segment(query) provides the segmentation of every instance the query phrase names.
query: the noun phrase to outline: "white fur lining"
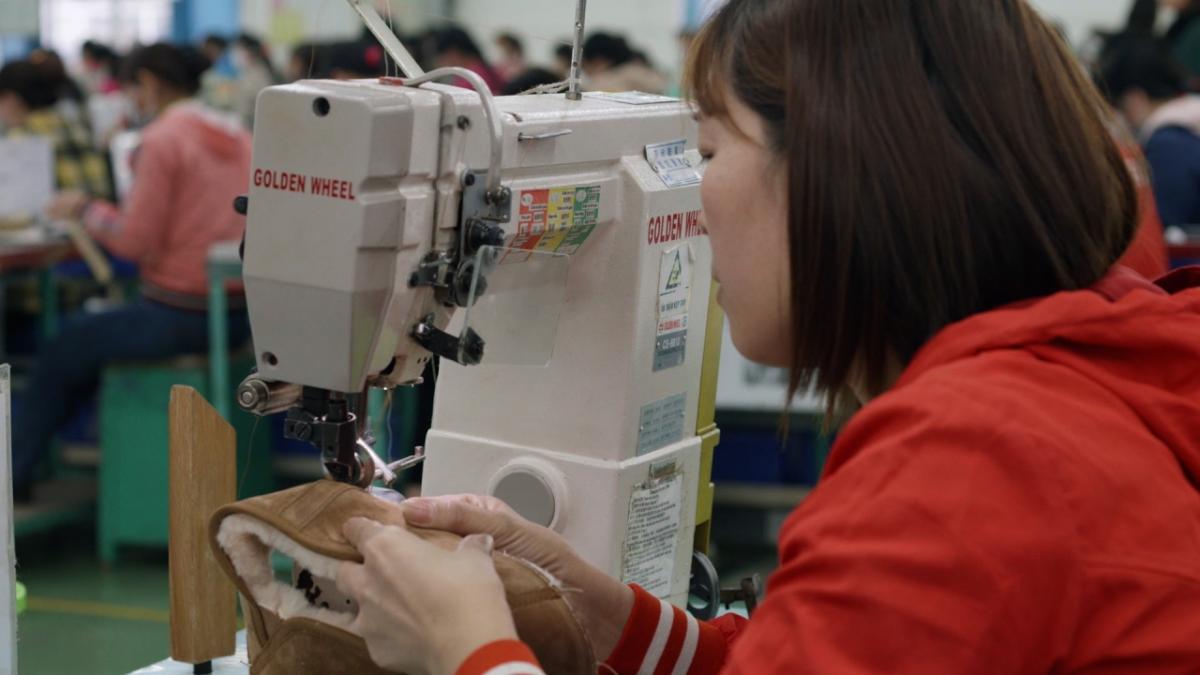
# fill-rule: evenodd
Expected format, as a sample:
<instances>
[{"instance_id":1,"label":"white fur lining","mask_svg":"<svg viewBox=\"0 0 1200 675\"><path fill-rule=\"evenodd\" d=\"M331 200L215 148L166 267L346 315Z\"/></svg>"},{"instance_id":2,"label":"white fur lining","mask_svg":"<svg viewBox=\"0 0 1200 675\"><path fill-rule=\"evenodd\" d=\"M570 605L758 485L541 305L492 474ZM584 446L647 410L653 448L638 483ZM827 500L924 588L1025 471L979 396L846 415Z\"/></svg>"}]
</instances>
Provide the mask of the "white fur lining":
<instances>
[{"instance_id":1,"label":"white fur lining","mask_svg":"<svg viewBox=\"0 0 1200 675\"><path fill-rule=\"evenodd\" d=\"M242 514L234 514L223 519L217 534L218 543L229 557L237 573L245 582L256 604L284 620L299 617L313 619L357 635L352 626L355 616L312 605L302 591L277 580L270 562L270 551L276 550L290 558L315 577L336 581L341 562L306 549L279 531L260 521Z\"/></svg>"}]
</instances>

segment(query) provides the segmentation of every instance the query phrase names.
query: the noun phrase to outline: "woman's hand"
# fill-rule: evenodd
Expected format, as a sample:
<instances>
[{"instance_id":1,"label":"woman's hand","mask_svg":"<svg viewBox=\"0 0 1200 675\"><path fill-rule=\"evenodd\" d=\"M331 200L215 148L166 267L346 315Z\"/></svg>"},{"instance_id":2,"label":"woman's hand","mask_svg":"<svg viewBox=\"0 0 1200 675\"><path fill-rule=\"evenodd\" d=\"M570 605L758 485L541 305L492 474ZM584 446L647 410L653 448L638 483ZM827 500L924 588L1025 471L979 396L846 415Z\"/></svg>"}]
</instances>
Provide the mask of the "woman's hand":
<instances>
[{"instance_id":1,"label":"woman's hand","mask_svg":"<svg viewBox=\"0 0 1200 675\"><path fill-rule=\"evenodd\" d=\"M586 630L596 656L603 662L617 644L633 605L633 593L631 589L584 561L558 533L523 519L498 498L472 495L451 496L408 499L402 504L407 522L415 526L447 531L464 536L480 534L492 536L496 549L539 566L561 581L566 591L564 598Z\"/></svg>"},{"instance_id":2,"label":"woman's hand","mask_svg":"<svg viewBox=\"0 0 1200 675\"><path fill-rule=\"evenodd\" d=\"M378 665L394 671L451 674L476 650L492 641L517 638L502 582L496 572L491 558L492 538L486 535L465 536L456 551L449 551L425 541L401 527L385 526L363 518L352 518L342 528L349 542L364 555L364 564L342 563L337 578L338 588L358 602L359 611L352 627L366 642L370 656Z\"/></svg>"},{"instance_id":3,"label":"woman's hand","mask_svg":"<svg viewBox=\"0 0 1200 675\"><path fill-rule=\"evenodd\" d=\"M52 219L75 219L79 218L90 199L88 195L78 190L64 190L55 194L46 208L46 215Z\"/></svg>"}]
</instances>

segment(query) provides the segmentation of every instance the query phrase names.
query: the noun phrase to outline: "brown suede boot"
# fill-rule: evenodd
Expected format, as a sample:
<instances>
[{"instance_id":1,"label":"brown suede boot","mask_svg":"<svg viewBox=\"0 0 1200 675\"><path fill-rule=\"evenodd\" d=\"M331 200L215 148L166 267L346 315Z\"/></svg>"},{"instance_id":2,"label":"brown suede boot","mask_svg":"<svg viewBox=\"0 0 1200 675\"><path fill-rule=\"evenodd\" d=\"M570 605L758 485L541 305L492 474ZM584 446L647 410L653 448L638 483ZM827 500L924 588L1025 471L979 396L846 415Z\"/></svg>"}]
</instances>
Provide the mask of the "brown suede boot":
<instances>
[{"instance_id":1,"label":"brown suede boot","mask_svg":"<svg viewBox=\"0 0 1200 675\"><path fill-rule=\"evenodd\" d=\"M364 640L348 631L358 610L353 601L339 594L333 582L341 561L362 562L362 556L343 538L342 525L356 515L388 525L403 525L402 508L354 486L325 480L227 505L215 512L210 523L210 541L214 554L241 594L253 675L290 675L348 673L371 675L388 673L370 660ZM569 609L556 580L535 566L504 554L493 553L495 567L504 585L518 634L534 650L547 674L597 673L597 663L581 625ZM297 570L292 587L276 580L270 561L270 550L277 550L295 561ZM460 537L448 533L411 528L414 533L449 550L457 547Z\"/></svg>"}]
</instances>

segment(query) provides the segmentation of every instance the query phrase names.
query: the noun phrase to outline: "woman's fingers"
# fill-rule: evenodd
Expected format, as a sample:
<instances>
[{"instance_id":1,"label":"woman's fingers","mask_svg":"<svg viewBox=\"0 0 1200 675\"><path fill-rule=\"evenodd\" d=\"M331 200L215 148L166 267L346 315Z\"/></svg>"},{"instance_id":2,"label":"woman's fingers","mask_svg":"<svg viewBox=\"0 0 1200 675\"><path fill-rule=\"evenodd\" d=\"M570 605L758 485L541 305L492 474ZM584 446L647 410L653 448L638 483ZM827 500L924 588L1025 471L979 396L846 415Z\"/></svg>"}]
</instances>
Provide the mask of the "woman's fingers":
<instances>
[{"instance_id":1,"label":"woman's fingers","mask_svg":"<svg viewBox=\"0 0 1200 675\"><path fill-rule=\"evenodd\" d=\"M421 554L433 546L399 524L386 526L363 517L355 517L347 520L343 525L343 534L351 545L363 555L365 566L370 567L379 564L389 565L403 562Z\"/></svg>"},{"instance_id":2,"label":"woman's fingers","mask_svg":"<svg viewBox=\"0 0 1200 675\"><path fill-rule=\"evenodd\" d=\"M348 542L357 549L361 551L369 539L377 534L385 528L376 521L361 517L355 517L349 519L343 524L342 531Z\"/></svg>"},{"instance_id":3,"label":"woman's fingers","mask_svg":"<svg viewBox=\"0 0 1200 675\"><path fill-rule=\"evenodd\" d=\"M470 500L465 496L454 496L450 497L414 498L403 501L405 520L413 525L446 531L461 535L484 533L502 538L506 530L511 528L511 519L506 512L483 507L481 502Z\"/></svg>"},{"instance_id":4,"label":"woman's fingers","mask_svg":"<svg viewBox=\"0 0 1200 675\"><path fill-rule=\"evenodd\" d=\"M490 556L494 548L494 538L489 534L471 534L463 538L460 542L458 547L458 551L471 550L479 551Z\"/></svg>"},{"instance_id":5,"label":"woman's fingers","mask_svg":"<svg viewBox=\"0 0 1200 675\"><path fill-rule=\"evenodd\" d=\"M342 562L339 566L335 583L339 591L353 598L357 601L366 595L365 590L367 575L363 565L351 562Z\"/></svg>"}]
</instances>

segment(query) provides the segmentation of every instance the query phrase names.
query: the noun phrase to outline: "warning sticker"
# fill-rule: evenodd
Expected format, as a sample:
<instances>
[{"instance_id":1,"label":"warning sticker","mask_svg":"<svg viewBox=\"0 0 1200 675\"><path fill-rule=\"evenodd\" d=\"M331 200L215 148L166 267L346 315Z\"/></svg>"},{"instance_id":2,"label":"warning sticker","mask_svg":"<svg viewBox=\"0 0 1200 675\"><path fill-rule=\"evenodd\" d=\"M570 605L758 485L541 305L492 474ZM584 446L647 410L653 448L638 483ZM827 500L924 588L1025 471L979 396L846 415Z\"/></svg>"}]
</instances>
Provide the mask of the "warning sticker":
<instances>
[{"instance_id":1,"label":"warning sticker","mask_svg":"<svg viewBox=\"0 0 1200 675\"><path fill-rule=\"evenodd\" d=\"M637 487L631 498L628 514L628 524L622 562L622 582L636 583L655 596L665 597L670 594L683 507L683 475L677 472L670 476L650 481Z\"/></svg>"},{"instance_id":2,"label":"warning sticker","mask_svg":"<svg viewBox=\"0 0 1200 675\"><path fill-rule=\"evenodd\" d=\"M528 252L534 251L547 253L574 254L582 245L595 229L599 221L601 188L597 185L558 188L525 190L519 196L516 229L507 239L506 246L512 250L507 253L502 263L522 262L530 258Z\"/></svg>"},{"instance_id":3,"label":"warning sticker","mask_svg":"<svg viewBox=\"0 0 1200 675\"><path fill-rule=\"evenodd\" d=\"M690 246L680 246L663 252L660 264L657 307L657 319L653 371L655 372L680 365L685 361L692 266L692 252Z\"/></svg>"},{"instance_id":4,"label":"warning sticker","mask_svg":"<svg viewBox=\"0 0 1200 675\"><path fill-rule=\"evenodd\" d=\"M680 393L648 404L640 410L637 456L641 456L683 439L686 410L686 393Z\"/></svg>"}]
</instances>

